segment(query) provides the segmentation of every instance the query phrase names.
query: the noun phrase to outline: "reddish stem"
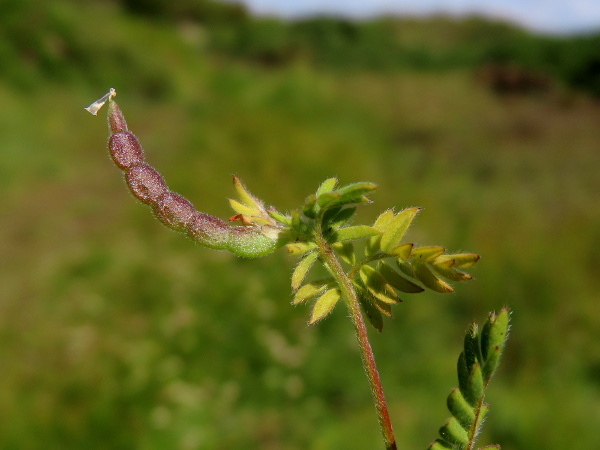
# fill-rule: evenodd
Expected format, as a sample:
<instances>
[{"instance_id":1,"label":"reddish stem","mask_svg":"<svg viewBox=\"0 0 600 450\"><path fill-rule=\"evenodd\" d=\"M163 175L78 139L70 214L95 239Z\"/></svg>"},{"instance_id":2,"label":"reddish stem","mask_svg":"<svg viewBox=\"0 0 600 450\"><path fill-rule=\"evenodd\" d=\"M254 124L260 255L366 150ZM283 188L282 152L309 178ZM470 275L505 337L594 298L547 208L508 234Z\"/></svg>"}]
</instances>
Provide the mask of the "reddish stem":
<instances>
[{"instance_id":1,"label":"reddish stem","mask_svg":"<svg viewBox=\"0 0 600 450\"><path fill-rule=\"evenodd\" d=\"M338 260L331 249L325 242L321 234L320 230L318 230L317 237L317 242L320 253L324 261L329 267L333 273L339 285L342 297L345 301L350 312L359 346L361 354L362 363L368 378L380 425L386 447L386 450L396 450L397 448L380 378L376 365L374 355L368 339L368 335L357 296L351 281L345 273Z\"/></svg>"}]
</instances>

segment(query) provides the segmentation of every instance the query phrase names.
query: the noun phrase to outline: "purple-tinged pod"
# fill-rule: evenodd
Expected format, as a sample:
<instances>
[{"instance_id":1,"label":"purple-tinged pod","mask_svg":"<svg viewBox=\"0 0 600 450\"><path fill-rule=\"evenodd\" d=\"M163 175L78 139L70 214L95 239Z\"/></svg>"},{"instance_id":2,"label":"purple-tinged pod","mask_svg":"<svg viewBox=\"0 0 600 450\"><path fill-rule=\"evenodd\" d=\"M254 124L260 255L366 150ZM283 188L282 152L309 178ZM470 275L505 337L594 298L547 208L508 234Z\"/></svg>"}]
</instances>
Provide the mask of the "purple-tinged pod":
<instances>
[{"instance_id":1,"label":"purple-tinged pod","mask_svg":"<svg viewBox=\"0 0 600 450\"><path fill-rule=\"evenodd\" d=\"M199 243L210 248L217 249L228 249L229 243L229 239L232 227L219 218L197 211L189 221L186 228L189 237Z\"/></svg>"},{"instance_id":2,"label":"purple-tinged pod","mask_svg":"<svg viewBox=\"0 0 600 450\"><path fill-rule=\"evenodd\" d=\"M111 156L116 165L123 170L127 170L129 168L144 162L144 152L137 138L130 131L121 131L111 135L109 139L109 148Z\"/></svg>"},{"instance_id":3,"label":"purple-tinged pod","mask_svg":"<svg viewBox=\"0 0 600 450\"><path fill-rule=\"evenodd\" d=\"M151 206L156 216L165 224L172 229L186 232L194 241L211 248L228 250L239 256L248 257L258 257L271 253L283 244L279 242L280 228L270 222L272 221L261 203L247 192L241 198L251 198L251 203L270 220L261 225L251 224L247 226L232 226L222 220L197 211L189 201L180 195L169 191L166 182L157 171L145 163L143 149L136 137L130 132L120 108L111 98L115 95L113 91L86 109L94 114L105 101L109 101L108 124L110 133L109 146L112 159L119 168L125 172L125 179L133 195L142 202Z\"/></svg>"},{"instance_id":4,"label":"purple-tinged pod","mask_svg":"<svg viewBox=\"0 0 600 450\"><path fill-rule=\"evenodd\" d=\"M108 123L111 134L120 132L129 131L124 117L119 107L115 101L109 101L108 118Z\"/></svg>"},{"instance_id":5,"label":"purple-tinged pod","mask_svg":"<svg viewBox=\"0 0 600 450\"><path fill-rule=\"evenodd\" d=\"M156 204L161 196L168 192L168 188L166 182L160 174L150 166L146 164L139 164L132 167L126 172L125 177L126 182L132 193L137 199L144 203L151 205Z\"/></svg>"},{"instance_id":6,"label":"purple-tinged pod","mask_svg":"<svg viewBox=\"0 0 600 450\"><path fill-rule=\"evenodd\" d=\"M186 227L196 212L195 207L186 199L177 193L166 191L153 206L153 209L157 217L170 228L180 231L186 230Z\"/></svg>"}]
</instances>

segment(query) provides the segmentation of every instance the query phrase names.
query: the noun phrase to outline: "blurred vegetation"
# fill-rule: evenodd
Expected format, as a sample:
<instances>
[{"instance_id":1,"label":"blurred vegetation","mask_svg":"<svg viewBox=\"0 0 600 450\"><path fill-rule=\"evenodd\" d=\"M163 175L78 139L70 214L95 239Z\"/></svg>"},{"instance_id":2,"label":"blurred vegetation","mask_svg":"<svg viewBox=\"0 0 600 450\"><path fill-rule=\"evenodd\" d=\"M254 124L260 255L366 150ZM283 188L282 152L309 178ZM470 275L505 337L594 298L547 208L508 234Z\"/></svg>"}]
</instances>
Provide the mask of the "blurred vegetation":
<instances>
[{"instance_id":1,"label":"blurred vegetation","mask_svg":"<svg viewBox=\"0 0 600 450\"><path fill-rule=\"evenodd\" d=\"M290 307L289 279L293 262L282 253L252 262L194 246L187 238L168 232L130 197L106 154L104 124L81 109L113 86L130 125L168 182L206 212L228 218L225 198L232 193L228 174L236 172L257 195L284 210L296 207L327 176L338 176L342 182L366 180L380 184L375 204L364 208L360 218L368 222L387 207L424 206L411 239L483 254L473 282L449 296L429 294L406 298L382 335L371 334L400 448L426 448L447 413L443 401L454 384L455 362L466 325L507 303L515 313L506 356L490 392L491 410L485 432L505 450L595 448L600 417L600 317L597 313L600 263L600 159L598 35L563 37L534 36L512 26L478 19L381 19L363 23L317 18L292 23L252 17L238 5L204 1L4 1L0 1L0 149L0 368L0 449L51 449L369 449L379 442L379 431L349 321L341 309L316 327L307 327L308 309ZM492 63L552 80L545 89L494 89L495 70L480 76L480 65Z\"/></svg>"}]
</instances>

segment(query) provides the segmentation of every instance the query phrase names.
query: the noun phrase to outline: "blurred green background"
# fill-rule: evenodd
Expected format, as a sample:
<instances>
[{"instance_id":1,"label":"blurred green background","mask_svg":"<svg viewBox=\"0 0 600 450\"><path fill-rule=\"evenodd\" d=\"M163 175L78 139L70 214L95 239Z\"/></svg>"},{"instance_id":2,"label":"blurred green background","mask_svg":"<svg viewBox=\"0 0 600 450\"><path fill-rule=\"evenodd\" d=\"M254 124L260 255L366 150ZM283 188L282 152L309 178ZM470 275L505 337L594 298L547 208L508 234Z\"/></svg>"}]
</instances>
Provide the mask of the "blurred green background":
<instances>
[{"instance_id":1,"label":"blurred green background","mask_svg":"<svg viewBox=\"0 0 600 450\"><path fill-rule=\"evenodd\" d=\"M445 398L456 383L455 366L465 328L507 303L514 312L509 347L487 398L492 407L481 443L501 443L504 450L597 448L600 417L600 173L600 35L561 37L537 36L509 25L475 18L381 19L358 23L324 17L293 22L251 17L241 6L201 0L0 1L0 433L0 449L381 449L378 427L348 315L339 307L319 326L307 327L309 308L290 306L289 279L294 262L283 250L261 260L243 260L201 247L161 226L142 205L133 201L107 155L105 123L82 109L113 86L130 126L170 185L204 211L225 218L231 214L224 199L232 194L230 174L235 173L260 197L282 210L294 209L325 177L336 176L344 183L370 180L381 185L373 204L362 209L359 219L368 223L387 207L424 206L410 237L415 242L480 253L483 259L472 271L477 280L456 287L456 294L407 296L381 334L371 334L400 449L426 448L447 416Z\"/></svg>"}]
</instances>

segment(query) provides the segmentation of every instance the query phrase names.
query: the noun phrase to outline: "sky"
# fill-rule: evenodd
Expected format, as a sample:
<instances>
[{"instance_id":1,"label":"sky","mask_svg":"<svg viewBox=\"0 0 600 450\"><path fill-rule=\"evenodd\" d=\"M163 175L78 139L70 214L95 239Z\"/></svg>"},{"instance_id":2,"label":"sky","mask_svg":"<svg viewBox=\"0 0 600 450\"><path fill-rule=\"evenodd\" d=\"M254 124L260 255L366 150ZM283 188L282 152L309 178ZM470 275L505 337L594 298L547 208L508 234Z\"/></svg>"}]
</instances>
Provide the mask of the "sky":
<instances>
[{"instance_id":1,"label":"sky","mask_svg":"<svg viewBox=\"0 0 600 450\"><path fill-rule=\"evenodd\" d=\"M394 14L425 15L435 13L460 16L475 13L493 18L504 19L535 31L555 34L574 33L600 29L600 0L239 0L255 13L281 16L291 18L320 13L324 13L355 18L368 17L381 14Z\"/></svg>"}]
</instances>

